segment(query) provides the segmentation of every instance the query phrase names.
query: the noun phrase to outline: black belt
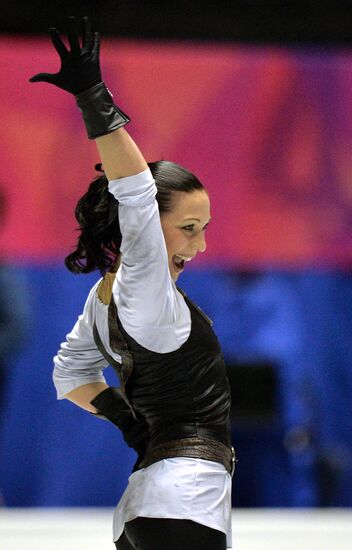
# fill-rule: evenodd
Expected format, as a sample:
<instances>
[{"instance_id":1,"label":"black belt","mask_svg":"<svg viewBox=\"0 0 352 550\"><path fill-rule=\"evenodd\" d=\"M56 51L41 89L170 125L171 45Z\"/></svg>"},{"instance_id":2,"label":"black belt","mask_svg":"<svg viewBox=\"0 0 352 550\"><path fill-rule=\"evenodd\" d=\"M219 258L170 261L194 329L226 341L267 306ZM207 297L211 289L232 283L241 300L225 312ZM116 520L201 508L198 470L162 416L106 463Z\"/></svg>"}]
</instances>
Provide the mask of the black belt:
<instances>
[{"instance_id":1,"label":"black belt","mask_svg":"<svg viewBox=\"0 0 352 550\"><path fill-rule=\"evenodd\" d=\"M138 468L145 468L160 460L169 458L182 457L197 458L217 462L223 465L232 476L235 468L236 457L234 448L225 446L223 443L212 439L196 437L187 438L169 441L147 449L146 455Z\"/></svg>"}]
</instances>

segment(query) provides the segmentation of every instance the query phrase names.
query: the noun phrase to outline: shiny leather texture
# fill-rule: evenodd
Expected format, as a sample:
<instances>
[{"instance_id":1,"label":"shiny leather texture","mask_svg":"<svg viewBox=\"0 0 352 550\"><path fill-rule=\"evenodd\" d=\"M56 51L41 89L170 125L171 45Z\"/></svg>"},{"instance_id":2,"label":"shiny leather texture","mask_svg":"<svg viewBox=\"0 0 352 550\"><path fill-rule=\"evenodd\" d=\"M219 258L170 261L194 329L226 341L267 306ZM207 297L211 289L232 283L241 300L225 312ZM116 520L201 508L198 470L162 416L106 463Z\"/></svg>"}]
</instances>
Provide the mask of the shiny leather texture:
<instances>
[{"instance_id":1,"label":"shiny leather texture","mask_svg":"<svg viewBox=\"0 0 352 550\"><path fill-rule=\"evenodd\" d=\"M210 439L201 437L190 437L163 443L152 448L147 448L146 455L138 467L143 468L147 467L160 460L169 458L182 457L197 458L217 462L223 465L229 474L233 475L236 459L233 447L229 448L218 441L214 439Z\"/></svg>"},{"instance_id":2,"label":"shiny leather texture","mask_svg":"<svg viewBox=\"0 0 352 550\"><path fill-rule=\"evenodd\" d=\"M117 107L114 103L112 95L102 81L89 89L75 96L77 104L82 113L89 139L93 139L109 133L125 125L130 122L130 118Z\"/></svg>"},{"instance_id":3,"label":"shiny leather texture","mask_svg":"<svg viewBox=\"0 0 352 550\"><path fill-rule=\"evenodd\" d=\"M189 338L178 350L167 353L155 353L144 348L126 333L116 315L119 330L125 341L133 360L133 367L130 372L124 388L128 399L138 417L147 422L150 436L148 450L169 441L195 437L215 440L230 448L230 406L231 402L230 389L225 366L219 343L206 317L186 296L186 302L190 310L192 326Z\"/></svg>"}]
</instances>

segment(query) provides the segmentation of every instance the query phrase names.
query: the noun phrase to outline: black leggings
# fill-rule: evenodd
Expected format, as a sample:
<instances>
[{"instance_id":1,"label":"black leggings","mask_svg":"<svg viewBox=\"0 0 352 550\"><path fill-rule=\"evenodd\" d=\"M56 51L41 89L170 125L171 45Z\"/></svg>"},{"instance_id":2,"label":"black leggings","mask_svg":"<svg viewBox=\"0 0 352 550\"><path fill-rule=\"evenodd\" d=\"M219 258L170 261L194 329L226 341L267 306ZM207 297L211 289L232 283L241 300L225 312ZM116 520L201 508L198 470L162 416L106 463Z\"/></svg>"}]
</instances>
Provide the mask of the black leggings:
<instances>
[{"instance_id":1,"label":"black leggings","mask_svg":"<svg viewBox=\"0 0 352 550\"><path fill-rule=\"evenodd\" d=\"M117 550L226 550L226 535L220 531L210 528L189 520L150 518L139 517L134 520L127 522L123 533L119 539L115 544Z\"/></svg>"}]
</instances>

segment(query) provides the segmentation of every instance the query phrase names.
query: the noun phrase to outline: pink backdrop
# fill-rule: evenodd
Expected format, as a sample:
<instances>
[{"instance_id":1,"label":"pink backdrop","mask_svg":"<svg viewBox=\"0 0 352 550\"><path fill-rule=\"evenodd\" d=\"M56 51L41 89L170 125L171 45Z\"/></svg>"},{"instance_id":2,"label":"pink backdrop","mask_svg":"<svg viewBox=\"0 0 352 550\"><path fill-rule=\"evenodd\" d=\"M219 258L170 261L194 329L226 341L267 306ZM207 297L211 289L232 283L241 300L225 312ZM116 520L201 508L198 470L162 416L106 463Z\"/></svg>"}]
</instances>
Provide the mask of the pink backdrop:
<instances>
[{"instance_id":1,"label":"pink backdrop","mask_svg":"<svg viewBox=\"0 0 352 550\"><path fill-rule=\"evenodd\" d=\"M128 127L148 160L169 159L182 163L201 178L211 194L213 221L208 231L208 252L198 261L208 264L299 266L328 264L341 266L350 263L352 247L352 53L241 47L234 45L172 44L156 42L135 42L103 40L102 61L105 80L114 93L116 101L134 120ZM98 160L94 143L87 141L79 113L71 96L46 84L29 84L28 78L37 72L58 70L58 59L48 40L2 37L0 41L0 111L2 134L0 154L1 170L1 186L7 190L10 209L0 240L0 248L6 256L16 260L47 262L61 260L75 242L73 211L76 202L94 175L94 165Z\"/></svg>"}]
</instances>

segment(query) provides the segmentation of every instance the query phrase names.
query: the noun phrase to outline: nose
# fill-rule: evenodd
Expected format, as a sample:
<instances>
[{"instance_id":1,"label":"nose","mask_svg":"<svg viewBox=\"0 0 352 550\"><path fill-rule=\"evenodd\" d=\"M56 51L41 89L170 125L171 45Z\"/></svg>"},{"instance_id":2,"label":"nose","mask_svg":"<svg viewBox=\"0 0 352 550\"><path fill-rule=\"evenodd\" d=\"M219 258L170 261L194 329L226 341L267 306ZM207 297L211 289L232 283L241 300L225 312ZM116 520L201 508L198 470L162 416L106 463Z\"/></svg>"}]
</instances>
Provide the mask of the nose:
<instances>
[{"instance_id":1,"label":"nose","mask_svg":"<svg viewBox=\"0 0 352 550\"><path fill-rule=\"evenodd\" d=\"M204 252L206 249L206 241L204 231L201 231L197 236L195 243L195 247L197 252Z\"/></svg>"}]
</instances>

